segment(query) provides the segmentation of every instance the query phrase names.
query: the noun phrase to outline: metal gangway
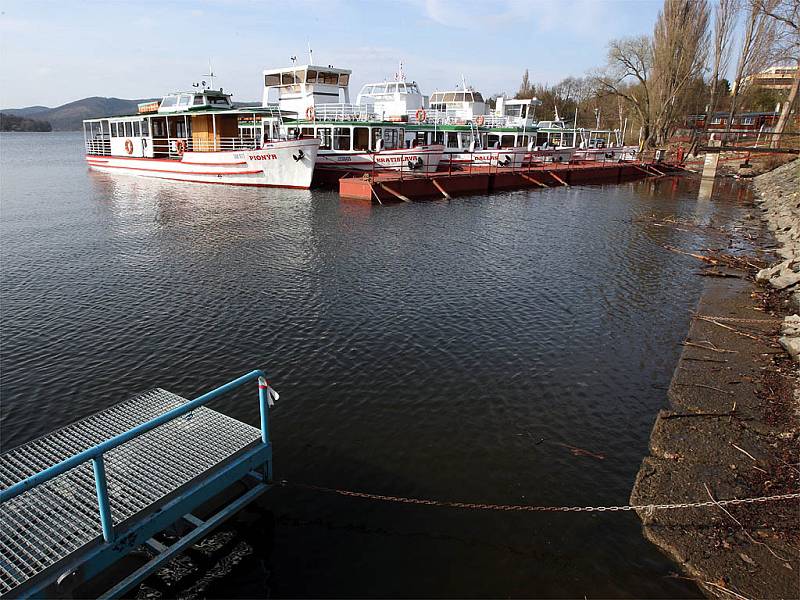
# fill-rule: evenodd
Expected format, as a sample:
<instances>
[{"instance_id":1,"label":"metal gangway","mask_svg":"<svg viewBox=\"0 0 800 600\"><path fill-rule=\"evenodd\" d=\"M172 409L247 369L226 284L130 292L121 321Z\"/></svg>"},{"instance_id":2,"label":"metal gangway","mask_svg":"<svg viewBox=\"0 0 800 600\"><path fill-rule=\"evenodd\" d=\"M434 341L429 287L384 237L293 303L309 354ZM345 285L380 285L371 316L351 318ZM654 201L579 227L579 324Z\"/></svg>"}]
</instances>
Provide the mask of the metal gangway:
<instances>
[{"instance_id":1,"label":"metal gangway","mask_svg":"<svg viewBox=\"0 0 800 600\"><path fill-rule=\"evenodd\" d=\"M156 554L146 564L121 578L101 596L118 598L268 489L272 480L272 451L268 428L268 413L275 394L262 371L256 369L191 401L157 387L0 455L0 597L68 596L75 587L92 579L132 551L144 545ZM215 398L257 379L261 427L256 428L204 406ZM187 533L168 546L152 537L178 523ZM204 521L192 513L206 502L223 497L225 501ZM242 495L230 494L232 489L247 489Z\"/></svg>"}]
</instances>

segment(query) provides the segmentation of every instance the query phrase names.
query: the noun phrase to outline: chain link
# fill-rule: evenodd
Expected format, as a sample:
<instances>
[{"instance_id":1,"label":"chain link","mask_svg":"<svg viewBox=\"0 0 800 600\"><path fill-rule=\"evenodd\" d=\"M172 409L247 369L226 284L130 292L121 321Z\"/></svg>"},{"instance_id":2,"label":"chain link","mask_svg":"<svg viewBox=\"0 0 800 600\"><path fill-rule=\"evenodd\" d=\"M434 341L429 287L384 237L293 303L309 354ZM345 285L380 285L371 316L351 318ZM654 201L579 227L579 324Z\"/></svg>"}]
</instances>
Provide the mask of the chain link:
<instances>
[{"instance_id":1,"label":"chain link","mask_svg":"<svg viewBox=\"0 0 800 600\"><path fill-rule=\"evenodd\" d=\"M704 315L696 314L693 318L698 318L709 319L722 322L744 323L757 324L773 324L783 323L784 319L776 318L750 319L719 316Z\"/></svg>"},{"instance_id":2,"label":"chain link","mask_svg":"<svg viewBox=\"0 0 800 600\"><path fill-rule=\"evenodd\" d=\"M800 493L791 493L769 496L686 503L635 505L609 506L552 506L499 504L446 501L383 495L332 488L307 484L291 483L282 479L278 484L284 487L293 487L328 493L332 493L343 496L397 503L453 508L515 512L599 512L640 511L651 512L657 510L668 510L759 503L796 499L800 499Z\"/></svg>"}]
</instances>

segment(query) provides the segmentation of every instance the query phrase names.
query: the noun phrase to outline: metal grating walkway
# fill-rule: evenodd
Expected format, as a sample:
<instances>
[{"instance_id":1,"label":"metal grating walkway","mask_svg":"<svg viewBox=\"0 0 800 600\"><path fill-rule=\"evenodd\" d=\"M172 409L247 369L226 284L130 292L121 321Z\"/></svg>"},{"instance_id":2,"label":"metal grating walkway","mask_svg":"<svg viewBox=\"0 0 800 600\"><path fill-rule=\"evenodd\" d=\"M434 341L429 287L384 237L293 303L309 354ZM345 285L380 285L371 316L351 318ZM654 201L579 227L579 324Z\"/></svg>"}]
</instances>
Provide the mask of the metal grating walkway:
<instances>
[{"instance_id":1,"label":"metal grating walkway","mask_svg":"<svg viewBox=\"0 0 800 600\"><path fill-rule=\"evenodd\" d=\"M116 527L132 517L150 512L209 470L227 462L246 448L261 440L260 430L210 409L200 406L189 413L167 422L107 452L105 462L112 519ZM86 546L102 543L102 534L92 465L90 460L3 503L0 512L0 595L5 595ZM0 456L0 489L4 489L76 454L135 427L186 403L186 399L161 389L154 389L12 450Z\"/></svg>"}]
</instances>

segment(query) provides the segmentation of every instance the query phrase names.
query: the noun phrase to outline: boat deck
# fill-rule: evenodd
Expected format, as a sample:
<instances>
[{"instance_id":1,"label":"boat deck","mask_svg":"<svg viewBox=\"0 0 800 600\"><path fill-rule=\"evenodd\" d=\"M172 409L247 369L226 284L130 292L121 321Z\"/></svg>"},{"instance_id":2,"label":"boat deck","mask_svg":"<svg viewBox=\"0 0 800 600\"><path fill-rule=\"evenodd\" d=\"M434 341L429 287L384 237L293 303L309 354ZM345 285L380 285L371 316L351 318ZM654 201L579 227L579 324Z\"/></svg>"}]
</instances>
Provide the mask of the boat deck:
<instances>
[{"instance_id":1,"label":"boat deck","mask_svg":"<svg viewBox=\"0 0 800 600\"><path fill-rule=\"evenodd\" d=\"M433 198L448 198L459 195L536 187L552 187L582 184L617 183L622 181L677 172L684 169L666 163L581 161L570 163L539 163L517 168L475 165L469 165L456 169L441 170L431 174L382 170L362 174L354 173L338 180L340 197L345 198L381 202Z\"/></svg>"},{"instance_id":2,"label":"boat deck","mask_svg":"<svg viewBox=\"0 0 800 600\"><path fill-rule=\"evenodd\" d=\"M24 596L33 593L106 547L114 546L118 554L121 545L141 543L136 528L168 507L171 501L186 495L187 490L200 488L207 477L224 469L255 448L263 447L261 430L203 406L198 406L102 453L114 539L105 544L97 481L92 460L87 460L59 475L37 484L3 502L0 514L0 596ZM0 487L3 491L58 464L186 405L189 400L157 387L12 450L0 456ZM253 466L249 464L239 471L249 472ZM184 505L179 512L183 511L194 507ZM146 530L145 539L153 533Z\"/></svg>"}]
</instances>

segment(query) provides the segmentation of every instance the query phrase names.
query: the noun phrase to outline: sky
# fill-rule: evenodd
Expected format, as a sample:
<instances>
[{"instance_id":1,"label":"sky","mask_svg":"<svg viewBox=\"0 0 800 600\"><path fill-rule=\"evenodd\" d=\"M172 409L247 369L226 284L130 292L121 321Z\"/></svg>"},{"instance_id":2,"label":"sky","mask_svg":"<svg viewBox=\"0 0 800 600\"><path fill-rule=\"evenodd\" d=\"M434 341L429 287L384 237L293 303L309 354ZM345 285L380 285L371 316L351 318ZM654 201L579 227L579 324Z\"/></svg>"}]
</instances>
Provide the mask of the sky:
<instances>
[{"instance_id":1,"label":"sky","mask_svg":"<svg viewBox=\"0 0 800 600\"><path fill-rule=\"evenodd\" d=\"M316 64L352 69L351 101L364 83L392 79L402 59L407 78L418 82L424 94L454 87L462 78L486 95L517 91L524 70L529 68L531 81L554 83L568 76L580 76L604 63L609 39L651 33L661 0L307 0L262 1L238 0L189 1L0 0L0 108L15 108L33 105L55 106L89 96L147 98L190 87L208 72L209 59L217 76L214 83L233 93L236 101L261 101L261 71L291 65L290 57L297 56L299 65L307 62L309 44Z\"/></svg>"}]
</instances>

